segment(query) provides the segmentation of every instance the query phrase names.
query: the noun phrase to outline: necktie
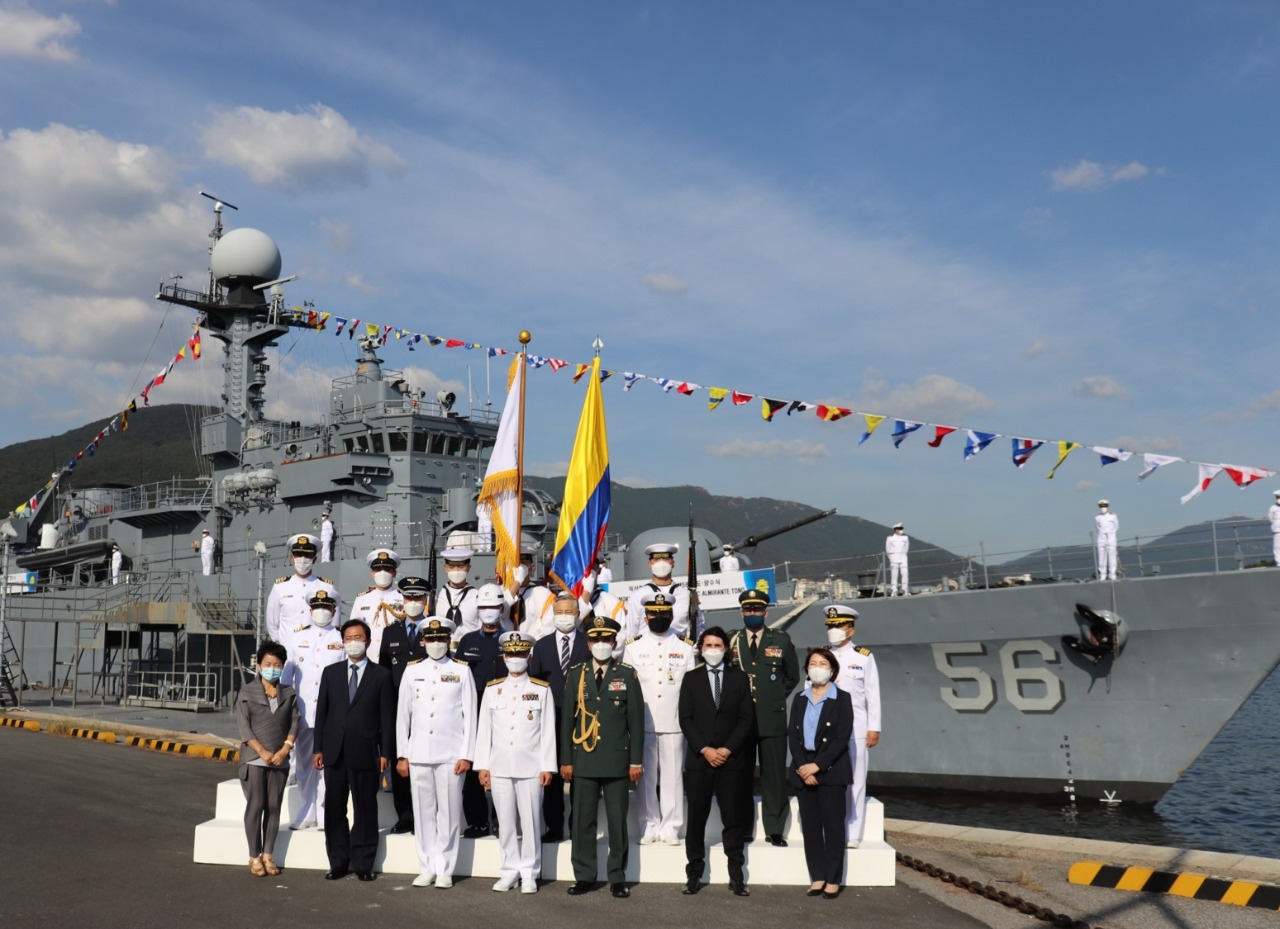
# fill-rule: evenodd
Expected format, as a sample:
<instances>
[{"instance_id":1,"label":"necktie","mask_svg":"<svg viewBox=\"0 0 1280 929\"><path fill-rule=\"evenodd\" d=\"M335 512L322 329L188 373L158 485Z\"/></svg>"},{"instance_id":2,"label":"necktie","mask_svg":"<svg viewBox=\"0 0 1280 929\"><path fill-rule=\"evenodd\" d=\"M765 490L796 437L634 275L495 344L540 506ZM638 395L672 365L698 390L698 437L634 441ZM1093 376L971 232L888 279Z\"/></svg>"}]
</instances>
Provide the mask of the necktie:
<instances>
[{"instance_id":1,"label":"necktie","mask_svg":"<svg viewBox=\"0 0 1280 929\"><path fill-rule=\"evenodd\" d=\"M416 629L416 623L406 619L406 630L408 641L411 647L415 641Z\"/></svg>"},{"instance_id":2,"label":"necktie","mask_svg":"<svg viewBox=\"0 0 1280 929\"><path fill-rule=\"evenodd\" d=\"M757 651L758 643L756 634L752 633L749 637L750 643L750 651L753 659L757 658Z\"/></svg>"},{"instance_id":3,"label":"necktie","mask_svg":"<svg viewBox=\"0 0 1280 929\"><path fill-rule=\"evenodd\" d=\"M712 671L713 677L713 697L716 708L719 708L721 700L721 688L720 669L715 669Z\"/></svg>"},{"instance_id":4,"label":"necktie","mask_svg":"<svg viewBox=\"0 0 1280 929\"><path fill-rule=\"evenodd\" d=\"M350 666L349 693L349 703L354 701L358 683L358 666L354 664Z\"/></svg>"},{"instance_id":5,"label":"necktie","mask_svg":"<svg viewBox=\"0 0 1280 929\"><path fill-rule=\"evenodd\" d=\"M560 663L562 676L566 676L569 668L570 652L569 636L563 634L560 638Z\"/></svg>"},{"instance_id":6,"label":"necktie","mask_svg":"<svg viewBox=\"0 0 1280 929\"><path fill-rule=\"evenodd\" d=\"M604 669L599 667L596 672L596 678L597 690L601 691L603 687Z\"/></svg>"}]
</instances>

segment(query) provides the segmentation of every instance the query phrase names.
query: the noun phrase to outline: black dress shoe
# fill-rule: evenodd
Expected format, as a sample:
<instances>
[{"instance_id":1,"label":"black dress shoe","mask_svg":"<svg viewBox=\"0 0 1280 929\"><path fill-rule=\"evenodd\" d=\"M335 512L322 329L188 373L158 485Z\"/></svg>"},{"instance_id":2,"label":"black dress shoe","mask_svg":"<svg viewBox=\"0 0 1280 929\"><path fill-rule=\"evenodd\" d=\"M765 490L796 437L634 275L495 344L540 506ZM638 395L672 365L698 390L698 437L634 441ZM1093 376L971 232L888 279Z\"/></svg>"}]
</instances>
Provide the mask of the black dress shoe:
<instances>
[{"instance_id":1,"label":"black dress shoe","mask_svg":"<svg viewBox=\"0 0 1280 929\"><path fill-rule=\"evenodd\" d=\"M356 874L359 881L364 882L370 882L375 880L377 875L372 871L357 871Z\"/></svg>"},{"instance_id":2,"label":"black dress shoe","mask_svg":"<svg viewBox=\"0 0 1280 929\"><path fill-rule=\"evenodd\" d=\"M734 895L742 897L750 896L750 892L744 881L738 880L737 881L731 880L729 883L729 888Z\"/></svg>"},{"instance_id":3,"label":"black dress shoe","mask_svg":"<svg viewBox=\"0 0 1280 929\"><path fill-rule=\"evenodd\" d=\"M842 887L838 887L835 891L825 891L821 894L824 899L833 900L839 897L842 891Z\"/></svg>"},{"instance_id":4,"label":"black dress shoe","mask_svg":"<svg viewBox=\"0 0 1280 929\"><path fill-rule=\"evenodd\" d=\"M345 878L350 872L349 868L331 868L325 875L325 880L339 880Z\"/></svg>"},{"instance_id":5,"label":"black dress shoe","mask_svg":"<svg viewBox=\"0 0 1280 929\"><path fill-rule=\"evenodd\" d=\"M610 890L612 897L620 899L630 897L630 892L626 885L622 883L614 883L610 885Z\"/></svg>"},{"instance_id":6,"label":"black dress shoe","mask_svg":"<svg viewBox=\"0 0 1280 929\"><path fill-rule=\"evenodd\" d=\"M701 890L701 883L696 879L689 879L686 884L682 892L685 895L695 895Z\"/></svg>"},{"instance_id":7,"label":"black dress shoe","mask_svg":"<svg viewBox=\"0 0 1280 929\"><path fill-rule=\"evenodd\" d=\"M811 888L806 891L806 896L811 897L815 897L822 896L824 892L824 888Z\"/></svg>"},{"instance_id":8,"label":"black dress shoe","mask_svg":"<svg viewBox=\"0 0 1280 929\"><path fill-rule=\"evenodd\" d=\"M470 826L465 829L463 833L463 838L474 839L488 836L490 833L488 826Z\"/></svg>"},{"instance_id":9,"label":"black dress shoe","mask_svg":"<svg viewBox=\"0 0 1280 929\"><path fill-rule=\"evenodd\" d=\"M412 833L414 830L414 824L411 822L397 822L390 830L391 834L399 835Z\"/></svg>"},{"instance_id":10,"label":"black dress shoe","mask_svg":"<svg viewBox=\"0 0 1280 929\"><path fill-rule=\"evenodd\" d=\"M766 837L769 844L779 847L787 847L787 840L780 834L771 834Z\"/></svg>"},{"instance_id":11,"label":"black dress shoe","mask_svg":"<svg viewBox=\"0 0 1280 929\"><path fill-rule=\"evenodd\" d=\"M593 882L587 881L577 881L567 888L568 895L582 895L591 892L594 888Z\"/></svg>"},{"instance_id":12,"label":"black dress shoe","mask_svg":"<svg viewBox=\"0 0 1280 929\"><path fill-rule=\"evenodd\" d=\"M562 832L554 832L548 831L542 835L541 840L544 843L558 843L564 841L564 836Z\"/></svg>"}]
</instances>

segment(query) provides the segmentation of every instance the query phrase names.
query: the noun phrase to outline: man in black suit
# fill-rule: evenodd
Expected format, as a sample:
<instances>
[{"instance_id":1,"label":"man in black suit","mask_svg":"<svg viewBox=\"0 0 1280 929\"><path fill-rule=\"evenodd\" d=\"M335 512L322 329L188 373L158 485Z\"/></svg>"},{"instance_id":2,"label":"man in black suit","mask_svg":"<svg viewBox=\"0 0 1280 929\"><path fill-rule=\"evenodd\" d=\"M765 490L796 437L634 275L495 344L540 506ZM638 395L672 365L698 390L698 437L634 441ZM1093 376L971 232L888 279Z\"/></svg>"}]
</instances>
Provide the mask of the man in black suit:
<instances>
[{"instance_id":1,"label":"man in black suit","mask_svg":"<svg viewBox=\"0 0 1280 929\"><path fill-rule=\"evenodd\" d=\"M404 599L405 619L392 622L385 628L377 662L392 673L393 693L397 694L407 664L427 656L417 632L424 615L430 592L427 582L422 577L410 576L398 581L397 586ZM400 776L393 765L390 773L394 807L397 815L397 821L390 831L394 834L413 834L414 826L411 792L408 778ZM397 757L394 746L391 758Z\"/></svg>"},{"instance_id":2,"label":"man in black suit","mask_svg":"<svg viewBox=\"0 0 1280 929\"><path fill-rule=\"evenodd\" d=\"M745 838L754 809L751 797L755 714L749 677L740 669L724 663L729 637L722 628L710 627L699 636L698 649L703 663L685 675L681 685L678 707L680 725L687 744L684 779L687 807L686 854L687 858L685 895L697 894L705 867L705 832L713 795L718 805L723 825L722 839L728 863L730 889L736 896L750 896L743 875Z\"/></svg>"},{"instance_id":3,"label":"man in black suit","mask_svg":"<svg viewBox=\"0 0 1280 929\"><path fill-rule=\"evenodd\" d=\"M341 629L346 659L327 666L322 673L316 708L313 765L323 772L325 783L326 849L330 866L325 879L338 880L354 870L361 881L374 881L373 866L378 844L377 798L380 773L385 772L394 751L395 699L391 671L369 661L366 653L371 637L370 627L361 620L348 620ZM354 808L354 827L349 827L346 812L349 794Z\"/></svg>"},{"instance_id":4,"label":"man in black suit","mask_svg":"<svg viewBox=\"0 0 1280 929\"><path fill-rule=\"evenodd\" d=\"M591 660L591 655L586 638L578 628L579 602L569 592L562 592L553 603L553 616L555 632L536 641L531 653L528 671L531 678L542 680L548 684L554 701L555 710L557 750L560 743L560 729L565 691L565 678L570 667ZM564 782L557 767L550 783L543 791L543 818L546 828L542 842L559 842L564 840ZM562 756L557 765L569 763Z\"/></svg>"}]
</instances>

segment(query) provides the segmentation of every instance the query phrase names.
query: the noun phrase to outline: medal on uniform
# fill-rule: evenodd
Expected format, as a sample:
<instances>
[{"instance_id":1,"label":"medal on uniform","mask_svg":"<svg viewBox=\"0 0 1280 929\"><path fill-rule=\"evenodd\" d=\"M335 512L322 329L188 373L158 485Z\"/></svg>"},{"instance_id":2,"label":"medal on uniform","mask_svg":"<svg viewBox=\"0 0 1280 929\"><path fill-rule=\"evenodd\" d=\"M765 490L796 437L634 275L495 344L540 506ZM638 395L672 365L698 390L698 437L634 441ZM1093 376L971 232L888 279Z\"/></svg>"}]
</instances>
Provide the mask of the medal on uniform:
<instances>
[{"instance_id":1,"label":"medal on uniform","mask_svg":"<svg viewBox=\"0 0 1280 929\"><path fill-rule=\"evenodd\" d=\"M527 719L531 721L535 718L534 717L532 711L530 710L527 714Z\"/></svg>"}]
</instances>

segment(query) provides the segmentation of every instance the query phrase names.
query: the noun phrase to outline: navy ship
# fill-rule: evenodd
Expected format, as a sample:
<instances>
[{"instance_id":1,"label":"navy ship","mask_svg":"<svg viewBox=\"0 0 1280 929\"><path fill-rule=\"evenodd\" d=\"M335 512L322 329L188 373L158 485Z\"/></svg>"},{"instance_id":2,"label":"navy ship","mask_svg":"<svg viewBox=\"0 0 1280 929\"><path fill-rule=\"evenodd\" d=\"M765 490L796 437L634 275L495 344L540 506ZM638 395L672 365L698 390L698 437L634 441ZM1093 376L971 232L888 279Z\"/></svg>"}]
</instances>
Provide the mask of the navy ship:
<instances>
[{"instance_id":1,"label":"navy ship","mask_svg":"<svg viewBox=\"0 0 1280 929\"><path fill-rule=\"evenodd\" d=\"M315 565L348 599L369 584L364 553L385 546L402 554L401 573L433 577L434 551L455 543L485 548L477 527L475 500L497 432L497 416L460 411L451 393L428 396L380 358L378 338L363 338L354 371L333 381L324 423L271 420L264 411L269 349L292 328L317 326L315 314L285 305L280 251L268 235L248 227L224 232L217 203L208 284L202 292L165 283L157 299L190 309L205 336L224 345L222 407L198 425L206 478L127 488L58 482L33 508L0 522L0 550L10 582L0 587L3 653L0 704L66 699L213 710L227 706L249 671L269 585L285 568L284 539L297 532L319 533L325 516L336 528L332 562ZM1157 801L1280 661L1280 571L1233 570L1100 581L959 589L908 597L859 599L858 643L871 647L879 667L885 732L871 756L871 789L975 791L1145 805ZM796 595L805 588L764 566L726 574L714 571L725 547L715 533L699 528L689 536L707 621L737 628L736 594L746 585L767 587L776 603L770 618L803 648L825 643L823 597ZM608 554L619 593L647 576L642 550L649 541L685 539L685 526L649 530ZM557 527L557 500L526 487L522 513L523 538L549 561ZM216 569L204 575L197 544L206 529L215 542ZM473 585L493 577L493 553L481 552L471 564ZM125 555L123 570L112 576L113 545Z\"/></svg>"}]
</instances>

